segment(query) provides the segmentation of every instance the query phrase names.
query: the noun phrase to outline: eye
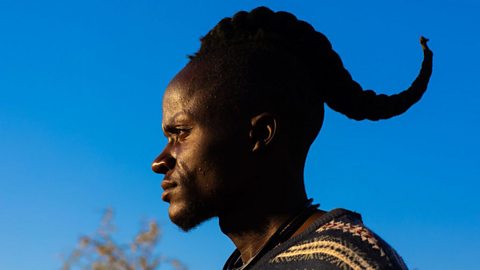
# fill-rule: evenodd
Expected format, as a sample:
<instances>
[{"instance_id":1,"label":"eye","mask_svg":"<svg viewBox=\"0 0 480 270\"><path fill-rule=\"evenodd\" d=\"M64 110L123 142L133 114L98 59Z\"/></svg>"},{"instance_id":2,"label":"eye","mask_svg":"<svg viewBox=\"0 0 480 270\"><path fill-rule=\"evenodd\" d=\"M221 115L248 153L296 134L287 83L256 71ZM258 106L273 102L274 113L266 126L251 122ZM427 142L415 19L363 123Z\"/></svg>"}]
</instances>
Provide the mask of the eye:
<instances>
[{"instance_id":1,"label":"eye","mask_svg":"<svg viewBox=\"0 0 480 270\"><path fill-rule=\"evenodd\" d=\"M191 128L178 127L174 127L168 130L168 136L169 142L174 142L172 143L179 142L180 142L186 139L190 133L191 129Z\"/></svg>"}]
</instances>

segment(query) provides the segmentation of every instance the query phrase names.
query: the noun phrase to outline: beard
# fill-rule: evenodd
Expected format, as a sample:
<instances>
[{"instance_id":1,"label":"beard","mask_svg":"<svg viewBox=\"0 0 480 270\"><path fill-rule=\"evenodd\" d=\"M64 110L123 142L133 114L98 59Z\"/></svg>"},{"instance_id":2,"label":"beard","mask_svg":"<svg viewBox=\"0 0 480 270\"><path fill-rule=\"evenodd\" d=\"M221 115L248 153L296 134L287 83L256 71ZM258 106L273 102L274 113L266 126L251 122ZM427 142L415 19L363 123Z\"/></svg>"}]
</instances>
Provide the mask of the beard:
<instances>
[{"instance_id":1,"label":"beard","mask_svg":"<svg viewBox=\"0 0 480 270\"><path fill-rule=\"evenodd\" d=\"M231 201L235 196L231 189L230 185L226 185L226 181L216 175L208 175L206 169L199 169L191 170L186 164L178 162L176 176L172 178L178 183L178 190L176 194L172 194L172 200L170 201L169 214L170 220L182 230L187 232L195 228L204 222L214 217L218 217L218 215L227 205L231 205Z\"/></svg>"},{"instance_id":2,"label":"beard","mask_svg":"<svg viewBox=\"0 0 480 270\"><path fill-rule=\"evenodd\" d=\"M169 207L180 208L175 211L169 209L169 214L170 220L182 230L182 231L187 232L195 228L204 222L216 216L216 214L212 211L212 207L209 205L204 203L200 200L189 198L189 201L184 202L182 206L171 206Z\"/></svg>"},{"instance_id":3,"label":"beard","mask_svg":"<svg viewBox=\"0 0 480 270\"><path fill-rule=\"evenodd\" d=\"M195 180L198 179L194 173L184 173L180 179L184 181L178 180L179 185L179 189L170 202L169 213L170 220L182 230L187 232L195 228L204 222L218 215L218 207L223 204L221 203L222 199L218 196L219 193L213 190L206 192L201 192L202 189Z\"/></svg>"}]
</instances>

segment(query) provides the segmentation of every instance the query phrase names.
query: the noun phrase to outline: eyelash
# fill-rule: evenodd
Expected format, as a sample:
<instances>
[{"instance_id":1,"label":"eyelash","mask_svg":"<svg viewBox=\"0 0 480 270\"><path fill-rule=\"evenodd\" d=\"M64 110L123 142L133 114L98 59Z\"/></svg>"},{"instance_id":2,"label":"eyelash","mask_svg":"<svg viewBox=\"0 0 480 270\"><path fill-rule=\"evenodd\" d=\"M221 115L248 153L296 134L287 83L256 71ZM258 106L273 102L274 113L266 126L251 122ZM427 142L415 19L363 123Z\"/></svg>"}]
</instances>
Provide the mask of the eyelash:
<instances>
[{"instance_id":1,"label":"eyelash","mask_svg":"<svg viewBox=\"0 0 480 270\"><path fill-rule=\"evenodd\" d=\"M186 136L190 130L191 129L185 128L172 128L169 132L169 137L168 135L169 142L173 137L174 142L178 141L181 139L185 139Z\"/></svg>"}]
</instances>

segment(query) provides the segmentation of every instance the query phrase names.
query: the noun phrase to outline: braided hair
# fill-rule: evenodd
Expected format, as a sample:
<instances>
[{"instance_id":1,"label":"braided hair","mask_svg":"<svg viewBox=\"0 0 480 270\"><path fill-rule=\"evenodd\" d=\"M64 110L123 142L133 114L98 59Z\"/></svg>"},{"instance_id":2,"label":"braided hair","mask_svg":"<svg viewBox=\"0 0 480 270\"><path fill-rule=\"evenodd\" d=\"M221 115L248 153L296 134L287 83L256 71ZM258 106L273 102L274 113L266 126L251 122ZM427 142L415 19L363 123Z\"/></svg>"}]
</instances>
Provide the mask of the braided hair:
<instances>
[{"instance_id":1,"label":"braided hair","mask_svg":"<svg viewBox=\"0 0 480 270\"><path fill-rule=\"evenodd\" d=\"M230 18L224 18L206 35L201 38L201 47L197 53L190 57L192 62L205 61L210 58L218 71L234 73L239 84L244 84L237 89L245 95L258 97L266 103L278 106L288 107L289 112L295 111L302 114L305 121L303 125L309 127L310 137L316 137L323 122L323 104L325 103L334 110L341 113L354 120L375 120L387 119L402 114L421 98L426 89L432 70L432 53L428 47L426 38L421 37L420 41L425 56L419 74L409 88L397 94L391 95L378 94L371 90L365 90L355 81L344 67L340 57L333 49L328 39L306 22L299 20L293 15L287 12L275 12L265 7L257 7L250 12L240 11ZM229 77L222 73L221 78Z\"/></svg>"}]
</instances>

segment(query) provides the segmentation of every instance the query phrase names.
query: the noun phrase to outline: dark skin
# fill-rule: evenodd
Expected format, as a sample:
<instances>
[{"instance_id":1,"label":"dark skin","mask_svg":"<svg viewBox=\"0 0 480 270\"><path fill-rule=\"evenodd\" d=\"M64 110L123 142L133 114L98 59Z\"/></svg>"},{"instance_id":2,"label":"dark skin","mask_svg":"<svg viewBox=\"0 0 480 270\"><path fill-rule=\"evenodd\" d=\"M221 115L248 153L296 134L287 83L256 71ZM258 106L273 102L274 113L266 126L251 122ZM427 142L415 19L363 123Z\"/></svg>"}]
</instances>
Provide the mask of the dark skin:
<instances>
[{"instance_id":1,"label":"dark skin","mask_svg":"<svg viewBox=\"0 0 480 270\"><path fill-rule=\"evenodd\" d=\"M306 154L302 157L290 155L288 143L292 130L284 127L282 120L275 112L264 111L252 114L246 113L235 118L212 114L209 108L215 107L217 111L222 111L222 100L212 100L208 94L208 86L202 79L209 69L205 64L188 64L172 81L166 90L163 101L163 114L162 127L168 142L165 148L152 164L152 169L157 173L164 174L162 199L170 204L169 215L172 221L186 231L212 217L218 216L221 230L230 238L241 253L242 261L246 262L258 252L274 232L287 220L296 214L306 202L307 198L303 182L303 168ZM316 211L296 232L294 236L300 233L322 214L322 211Z\"/></svg>"}]
</instances>

